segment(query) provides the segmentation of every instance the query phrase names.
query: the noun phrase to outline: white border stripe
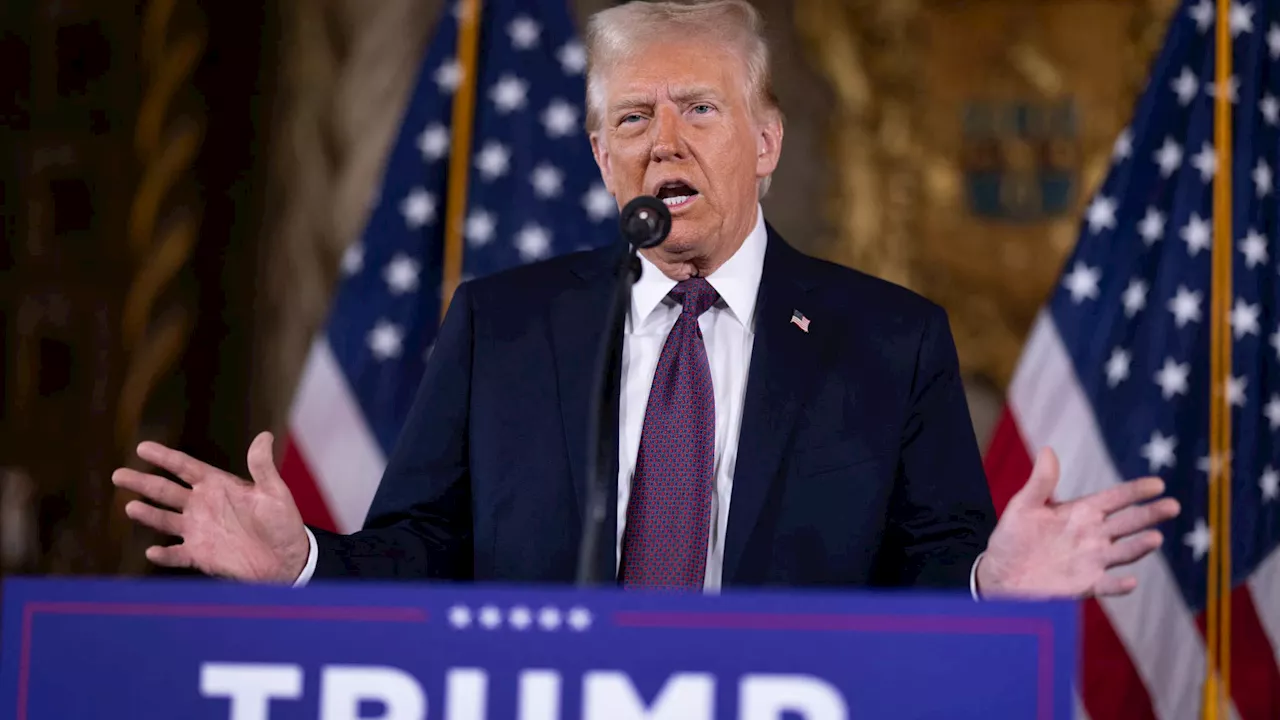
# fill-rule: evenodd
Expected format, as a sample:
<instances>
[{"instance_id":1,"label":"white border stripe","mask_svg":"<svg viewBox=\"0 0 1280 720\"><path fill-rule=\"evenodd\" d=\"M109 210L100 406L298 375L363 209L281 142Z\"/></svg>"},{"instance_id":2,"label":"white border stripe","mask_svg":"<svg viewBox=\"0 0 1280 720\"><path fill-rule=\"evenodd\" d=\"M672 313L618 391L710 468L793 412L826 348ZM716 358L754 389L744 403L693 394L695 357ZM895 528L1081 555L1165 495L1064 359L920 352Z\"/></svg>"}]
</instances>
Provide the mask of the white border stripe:
<instances>
[{"instance_id":1,"label":"white border stripe","mask_svg":"<svg viewBox=\"0 0 1280 720\"><path fill-rule=\"evenodd\" d=\"M290 417L291 432L340 533L352 533L361 528L385 467L386 459L347 383L344 375L325 338L321 336L313 345L306 362Z\"/></svg>"},{"instance_id":2,"label":"white border stripe","mask_svg":"<svg viewBox=\"0 0 1280 720\"><path fill-rule=\"evenodd\" d=\"M1254 572L1248 583L1259 619L1267 634L1276 657L1277 663L1280 663L1280 549L1275 549Z\"/></svg>"},{"instance_id":3,"label":"white border stripe","mask_svg":"<svg viewBox=\"0 0 1280 720\"><path fill-rule=\"evenodd\" d=\"M1061 474L1056 496L1061 500L1077 498L1118 484L1122 481L1105 447L1087 399L1077 381L1071 361L1050 317L1043 312L1032 330L1009 390L1010 407L1033 459L1041 447L1050 446L1059 457ZM1204 644L1193 618L1162 555L1155 552L1126 569L1138 578L1139 588L1126 597L1100 599L1100 603L1149 692L1156 716L1163 719L1199 717L1201 680L1205 666Z\"/></svg>"}]
</instances>

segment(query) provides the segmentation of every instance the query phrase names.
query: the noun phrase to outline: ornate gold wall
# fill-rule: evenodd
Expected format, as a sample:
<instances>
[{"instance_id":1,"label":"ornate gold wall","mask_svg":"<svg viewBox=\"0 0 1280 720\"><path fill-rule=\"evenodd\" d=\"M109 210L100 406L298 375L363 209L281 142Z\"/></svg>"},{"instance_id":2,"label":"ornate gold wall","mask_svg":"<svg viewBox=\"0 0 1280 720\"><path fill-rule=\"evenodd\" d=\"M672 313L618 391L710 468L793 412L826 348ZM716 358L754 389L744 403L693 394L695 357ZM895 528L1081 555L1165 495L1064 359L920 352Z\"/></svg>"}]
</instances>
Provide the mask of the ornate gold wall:
<instances>
[{"instance_id":1,"label":"ornate gold wall","mask_svg":"<svg viewBox=\"0 0 1280 720\"><path fill-rule=\"evenodd\" d=\"M1002 388L1013 371L1026 333L1076 238L1077 219L1105 172L1115 138L1125 124L1174 5L1173 0L995 0L799 0L796 11L797 27L807 39L811 58L836 91L828 138L836 176L827 203L839 235L824 253L837 260L905 284L947 307L964 368L972 383Z\"/></svg>"}]
</instances>

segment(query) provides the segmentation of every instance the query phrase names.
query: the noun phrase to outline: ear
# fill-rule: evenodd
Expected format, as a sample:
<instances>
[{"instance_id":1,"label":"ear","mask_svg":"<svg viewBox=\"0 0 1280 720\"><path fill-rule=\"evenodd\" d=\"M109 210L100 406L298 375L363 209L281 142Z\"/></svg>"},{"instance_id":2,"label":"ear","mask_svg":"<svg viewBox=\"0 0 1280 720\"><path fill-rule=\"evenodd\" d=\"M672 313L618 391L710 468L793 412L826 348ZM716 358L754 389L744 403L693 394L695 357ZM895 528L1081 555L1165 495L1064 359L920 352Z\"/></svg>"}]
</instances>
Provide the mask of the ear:
<instances>
[{"instance_id":1,"label":"ear","mask_svg":"<svg viewBox=\"0 0 1280 720\"><path fill-rule=\"evenodd\" d=\"M593 156L601 173L602 180L607 191L611 194L616 196L611 181L611 158L606 144L601 136L600 131L593 131L589 135Z\"/></svg>"},{"instance_id":2,"label":"ear","mask_svg":"<svg viewBox=\"0 0 1280 720\"><path fill-rule=\"evenodd\" d=\"M775 112L769 112L766 121L757 127L757 176L761 179L773 173L777 167L780 157L784 131L780 115Z\"/></svg>"}]
</instances>

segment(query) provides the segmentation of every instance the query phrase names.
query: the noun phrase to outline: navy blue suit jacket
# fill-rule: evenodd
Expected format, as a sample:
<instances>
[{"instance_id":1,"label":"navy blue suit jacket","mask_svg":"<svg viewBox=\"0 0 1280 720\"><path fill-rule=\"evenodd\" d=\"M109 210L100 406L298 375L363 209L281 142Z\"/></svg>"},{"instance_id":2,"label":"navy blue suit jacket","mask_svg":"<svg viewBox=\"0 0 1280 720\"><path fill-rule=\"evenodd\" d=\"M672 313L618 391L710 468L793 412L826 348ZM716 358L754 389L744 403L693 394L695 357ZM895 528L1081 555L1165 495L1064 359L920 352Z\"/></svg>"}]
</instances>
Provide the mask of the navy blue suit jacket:
<instances>
[{"instance_id":1,"label":"navy blue suit jacket","mask_svg":"<svg viewBox=\"0 0 1280 720\"><path fill-rule=\"evenodd\" d=\"M943 309L896 285L804 255L769 228L725 548L723 586L782 585L967 587L970 569L992 530L994 513L958 370L957 355ZM465 283L452 299L406 426L386 469L363 530L347 536L315 530L319 556L313 578L353 577L564 583L574 581L584 508L591 382L613 282L616 249L572 254ZM597 561L602 577L615 577L616 448L607 521ZM789 321L796 309L811 320L807 334ZM617 443L616 411L604 432Z\"/></svg>"}]
</instances>

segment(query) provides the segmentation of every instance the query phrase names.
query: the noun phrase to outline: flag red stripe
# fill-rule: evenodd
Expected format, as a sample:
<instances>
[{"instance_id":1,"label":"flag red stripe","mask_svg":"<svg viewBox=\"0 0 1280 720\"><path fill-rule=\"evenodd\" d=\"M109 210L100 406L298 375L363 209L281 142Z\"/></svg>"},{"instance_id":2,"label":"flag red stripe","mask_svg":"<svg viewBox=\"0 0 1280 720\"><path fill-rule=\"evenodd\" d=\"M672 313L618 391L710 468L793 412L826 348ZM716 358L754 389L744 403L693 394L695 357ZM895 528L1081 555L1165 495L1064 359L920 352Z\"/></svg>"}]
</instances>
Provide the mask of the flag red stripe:
<instances>
[{"instance_id":1,"label":"flag red stripe","mask_svg":"<svg viewBox=\"0 0 1280 720\"><path fill-rule=\"evenodd\" d=\"M1124 645L1098 602L1091 599L1082 604L1081 622L1080 687L1081 700L1092 720L1155 720L1153 702ZM984 465L997 513L1003 513L1010 499L1024 484L1032 469L1033 463L1028 447L1009 406L1005 406L1001 414L984 457Z\"/></svg>"},{"instance_id":2,"label":"flag red stripe","mask_svg":"<svg viewBox=\"0 0 1280 720\"><path fill-rule=\"evenodd\" d=\"M331 531L337 531L336 525L305 458L298 450L298 443L289 435L281 465L281 473L292 494L304 521L312 526Z\"/></svg>"},{"instance_id":3,"label":"flag red stripe","mask_svg":"<svg viewBox=\"0 0 1280 720\"><path fill-rule=\"evenodd\" d=\"M1231 693L1241 720L1273 720L1280 717L1280 673L1271 644L1260 621L1250 588L1246 584L1233 589L1231 609ZM1206 634L1207 616L1202 612L1195 618L1202 635Z\"/></svg>"}]
</instances>

